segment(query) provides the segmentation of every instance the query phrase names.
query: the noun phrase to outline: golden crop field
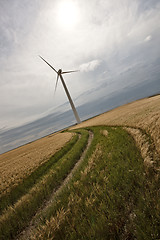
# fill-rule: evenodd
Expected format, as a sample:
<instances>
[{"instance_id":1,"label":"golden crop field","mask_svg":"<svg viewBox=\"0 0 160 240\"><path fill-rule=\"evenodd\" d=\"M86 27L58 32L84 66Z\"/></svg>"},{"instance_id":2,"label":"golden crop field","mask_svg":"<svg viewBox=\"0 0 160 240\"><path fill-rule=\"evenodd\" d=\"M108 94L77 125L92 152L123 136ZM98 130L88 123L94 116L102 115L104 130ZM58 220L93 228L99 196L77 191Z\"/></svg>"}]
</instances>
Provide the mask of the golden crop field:
<instances>
[{"instance_id":1,"label":"golden crop field","mask_svg":"<svg viewBox=\"0 0 160 240\"><path fill-rule=\"evenodd\" d=\"M139 100L119 107L115 109L100 115L92 119L90 119L78 125L71 128L72 129L73 129L90 126L103 125L116 125L129 126L142 129L149 133L153 139L157 150L160 155L160 95L156 96Z\"/></svg>"},{"instance_id":2,"label":"golden crop field","mask_svg":"<svg viewBox=\"0 0 160 240\"><path fill-rule=\"evenodd\" d=\"M0 155L0 189L1 195L9 191L10 187L16 185L25 177L35 170L39 166L44 162L49 159L49 157L59 150L63 145L71 139L72 135L71 133L60 133L54 134L38 140L8 152ZM82 123L71 128L70 129L82 128L83 127L101 125L116 125L129 126L143 129L151 135L154 141L157 150L160 155L160 95L158 95L153 97L140 100L121 106L115 109L88 120Z\"/></svg>"},{"instance_id":3,"label":"golden crop field","mask_svg":"<svg viewBox=\"0 0 160 240\"><path fill-rule=\"evenodd\" d=\"M47 160L64 146L64 144L70 140L72 136L72 133L56 133L58 134L53 134L35 141L8 152L0 155L0 189L1 195L9 191L10 187L12 186L12 187L18 184L21 180L32 172L43 163Z\"/></svg>"},{"instance_id":4,"label":"golden crop field","mask_svg":"<svg viewBox=\"0 0 160 240\"><path fill-rule=\"evenodd\" d=\"M17 239L53 239L53 235L56 239L79 239L86 234L86 239L92 239L94 233L94 240L100 234L104 235L105 227L110 240L118 233L122 235L118 239L128 239L128 236L134 236L143 239L158 239L159 233L159 187L160 137L160 95L144 99L127 104L88 120L69 128L69 130L81 128L73 133L69 132L54 134L41 139L4 154L0 155L0 170L3 194L12 186L19 185L10 194L2 196L2 203L0 221L0 238L5 239L10 239L17 236ZM35 175L38 181L33 182L34 178L30 173L41 170L40 165L61 148L63 153L59 159L40 176ZM21 182L27 175L31 177L31 184L28 176L23 182L27 182L22 191ZM68 141L71 148L66 154L64 144ZM41 223L42 216L45 217ZM84 128L89 126L89 130ZM80 163L78 168L75 167ZM81 158L84 153L86 154Z\"/></svg>"}]
</instances>

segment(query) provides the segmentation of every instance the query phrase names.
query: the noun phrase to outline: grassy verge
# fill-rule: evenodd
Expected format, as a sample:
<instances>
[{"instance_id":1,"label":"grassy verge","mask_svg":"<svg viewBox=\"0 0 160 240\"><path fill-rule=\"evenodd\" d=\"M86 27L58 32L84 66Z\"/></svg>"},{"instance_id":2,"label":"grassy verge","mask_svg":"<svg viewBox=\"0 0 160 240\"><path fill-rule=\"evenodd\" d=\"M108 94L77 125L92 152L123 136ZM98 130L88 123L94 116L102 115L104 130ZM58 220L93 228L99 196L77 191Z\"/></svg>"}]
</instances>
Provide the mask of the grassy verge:
<instances>
[{"instance_id":1,"label":"grassy verge","mask_svg":"<svg viewBox=\"0 0 160 240\"><path fill-rule=\"evenodd\" d=\"M54 189L57 189L67 175L71 170L81 155L87 143L88 136L88 132L84 130L81 130L81 137L74 145L74 147L57 162L53 166L51 166L49 170L38 183L34 184L34 186L23 196L15 203L13 207L9 207L3 214L0 218L0 239L11 239L25 227L36 212L45 199L48 199L52 193Z\"/></svg>"},{"instance_id":2,"label":"grassy verge","mask_svg":"<svg viewBox=\"0 0 160 240\"><path fill-rule=\"evenodd\" d=\"M19 198L28 192L28 190L44 176L50 168L52 166L69 151L77 141L78 139L78 135L75 135L66 145L46 162L44 163L40 166L33 172L27 177L24 180L23 178L23 182L19 183L16 187L12 188L10 192L0 198L0 215L4 209L9 206L14 204Z\"/></svg>"},{"instance_id":3,"label":"grassy verge","mask_svg":"<svg viewBox=\"0 0 160 240\"><path fill-rule=\"evenodd\" d=\"M160 228L159 224L160 220L159 183L158 176L151 176L146 174L142 159L140 152L137 148L133 139L128 133L121 128L96 127L92 128L95 136L87 155L81 167L74 177L71 183L64 190L58 198L56 203L48 208L47 214L43 217L43 225L39 227L37 231L30 239L121 239L160 239ZM102 134L104 128L109 132L107 137Z\"/></svg>"}]
</instances>

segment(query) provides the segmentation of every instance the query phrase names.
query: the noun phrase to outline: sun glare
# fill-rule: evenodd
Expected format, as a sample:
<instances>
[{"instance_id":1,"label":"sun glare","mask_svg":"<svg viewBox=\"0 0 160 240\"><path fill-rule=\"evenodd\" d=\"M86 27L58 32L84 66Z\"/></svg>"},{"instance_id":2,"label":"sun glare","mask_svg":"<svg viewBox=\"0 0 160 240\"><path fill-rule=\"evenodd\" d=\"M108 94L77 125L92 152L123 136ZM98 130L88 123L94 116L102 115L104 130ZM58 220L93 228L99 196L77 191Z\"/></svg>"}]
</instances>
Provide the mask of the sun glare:
<instances>
[{"instance_id":1,"label":"sun glare","mask_svg":"<svg viewBox=\"0 0 160 240\"><path fill-rule=\"evenodd\" d=\"M66 0L61 2L60 2L58 6L57 16L58 20L57 18L59 24L63 27L67 29L72 28L75 26L78 21L78 9L75 3L71 0Z\"/></svg>"}]
</instances>

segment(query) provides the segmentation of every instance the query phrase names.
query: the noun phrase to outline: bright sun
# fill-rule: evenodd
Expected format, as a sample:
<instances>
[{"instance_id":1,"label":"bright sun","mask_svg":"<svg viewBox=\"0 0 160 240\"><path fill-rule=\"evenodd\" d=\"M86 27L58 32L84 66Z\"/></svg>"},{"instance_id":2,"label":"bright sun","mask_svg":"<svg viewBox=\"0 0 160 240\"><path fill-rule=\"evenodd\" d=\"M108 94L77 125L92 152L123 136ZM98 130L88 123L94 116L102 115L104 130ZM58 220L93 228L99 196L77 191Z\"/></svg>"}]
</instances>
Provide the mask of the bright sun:
<instances>
[{"instance_id":1,"label":"bright sun","mask_svg":"<svg viewBox=\"0 0 160 240\"><path fill-rule=\"evenodd\" d=\"M63 27L66 29L69 29L74 27L78 21L79 15L78 17L79 13L78 15L78 9L76 5L73 0L65 0L61 2L60 2L58 6L57 13L58 23Z\"/></svg>"}]
</instances>

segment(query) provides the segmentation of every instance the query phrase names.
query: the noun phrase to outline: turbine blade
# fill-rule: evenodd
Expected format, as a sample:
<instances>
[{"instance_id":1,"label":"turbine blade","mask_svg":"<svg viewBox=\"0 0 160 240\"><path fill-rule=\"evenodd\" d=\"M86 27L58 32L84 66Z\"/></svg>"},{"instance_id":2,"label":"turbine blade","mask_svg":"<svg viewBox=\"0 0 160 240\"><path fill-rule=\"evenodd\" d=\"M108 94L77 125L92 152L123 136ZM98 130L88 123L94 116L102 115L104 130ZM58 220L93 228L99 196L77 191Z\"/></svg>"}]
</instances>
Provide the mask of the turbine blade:
<instances>
[{"instance_id":1,"label":"turbine blade","mask_svg":"<svg viewBox=\"0 0 160 240\"><path fill-rule=\"evenodd\" d=\"M71 73L74 72L78 72L80 70L76 70L74 71L70 71L62 72L61 74Z\"/></svg>"},{"instance_id":2,"label":"turbine blade","mask_svg":"<svg viewBox=\"0 0 160 240\"><path fill-rule=\"evenodd\" d=\"M59 75L57 73L57 78L55 88L54 94L55 94L57 87Z\"/></svg>"},{"instance_id":3,"label":"turbine blade","mask_svg":"<svg viewBox=\"0 0 160 240\"><path fill-rule=\"evenodd\" d=\"M40 58L45 62L57 73L59 73L54 69L56 68L51 67L53 66L49 64L44 58L39 55Z\"/></svg>"}]
</instances>

